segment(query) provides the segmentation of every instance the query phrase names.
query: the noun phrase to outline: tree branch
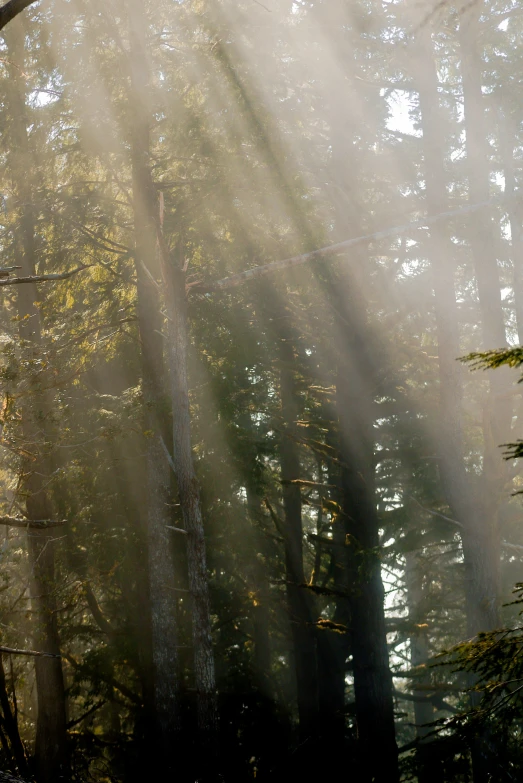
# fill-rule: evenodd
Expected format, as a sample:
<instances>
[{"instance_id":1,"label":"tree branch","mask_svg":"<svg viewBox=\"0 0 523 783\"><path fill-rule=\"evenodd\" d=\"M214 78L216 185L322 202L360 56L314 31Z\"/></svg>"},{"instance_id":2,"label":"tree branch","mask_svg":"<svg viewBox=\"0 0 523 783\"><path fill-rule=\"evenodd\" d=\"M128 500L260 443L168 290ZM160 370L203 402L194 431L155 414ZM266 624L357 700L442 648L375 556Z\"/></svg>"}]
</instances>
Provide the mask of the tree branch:
<instances>
[{"instance_id":1,"label":"tree branch","mask_svg":"<svg viewBox=\"0 0 523 783\"><path fill-rule=\"evenodd\" d=\"M443 221L447 219L476 212L487 207L499 205L509 200L505 196L461 207L456 209L443 212L401 225L369 234L359 236L310 252L268 264L259 266L214 282L188 284L187 289L201 293L207 293L224 290L238 286L250 280L260 278L278 271L301 265L310 262L323 260L336 255L356 246L403 234L415 229L429 226Z\"/></svg>"},{"instance_id":2,"label":"tree branch","mask_svg":"<svg viewBox=\"0 0 523 783\"><path fill-rule=\"evenodd\" d=\"M427 696L418 696L420 695L406 693L395 689L393 694L396 698L412 702L423 703L429 703L437 709L449 711L453 714L457 714L458 710L447 702L441 693L434 693Z\"/></svg>"},{"instance_id":3,"label":"tree branch","mask_svg":"<svg viewBox=\"0 0 523 783\"><path fill-rule=\"evenodd\" d=\"M15 655L19 655L36 657L40 657L61 658L61 654L54 654L46 652L27 650L0 646L0 653Z\"/></svg>"},{"instance_id":4,"label":"tree branch","mask_svg":"<svg viewBox=\"0 0 523 783\"><path fill-rule=\"evenodd\" d=\"M56 274L38 275L33 275L25 277L19 277L0 279L0 286L14 285L28 283L36 283L41 282L67 279L90 266L91 265L82 265L68 272Z\"/></svg>"},{"instance_id":5,"label":"tree branch","mask_svg":"<svg viewBox=\"0 0 523 783\"><path fill-rule=\"evenodd\" d=\"M3 525L21 528L44 529L52 528L62 526L66 524L66 520L31 520L20 517L0 516L0 525Z\"/></svg>"},{"instance_id":6,"label":"tree branch","mask_svg":"<svg viewBox=\"0 0 523 783\"><path fill-rule=\"evenodd\" d=\"M0 8L0 30L2 30L8 23L29 6L38 1L36 0L10 0Z\"/></svg>"},{"instance_id":7,"label":"tree branch","mask_svg":"<svg viewBox=\"0 0 523 783\"><path fill-rule=\"evenodd\" d=\"M67 723L67 729L69 730L80 723L99 709L104 706L108 702L104 699L94 705L88 710L78 718L72 720ZM1 778L0 782L1 783Z\"/></svg>"}]
</instances>

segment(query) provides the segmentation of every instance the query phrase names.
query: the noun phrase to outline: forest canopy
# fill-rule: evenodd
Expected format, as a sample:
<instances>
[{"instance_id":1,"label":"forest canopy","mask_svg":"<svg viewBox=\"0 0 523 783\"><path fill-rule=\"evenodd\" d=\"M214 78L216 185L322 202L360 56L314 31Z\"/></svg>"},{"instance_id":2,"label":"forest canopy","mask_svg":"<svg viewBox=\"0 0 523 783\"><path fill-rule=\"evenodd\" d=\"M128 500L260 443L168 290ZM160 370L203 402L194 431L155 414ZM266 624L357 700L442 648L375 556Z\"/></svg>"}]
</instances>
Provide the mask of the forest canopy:
<instances>
[{"instance_id":1,"label":"forest canopy","mask_svg":"<svg viewBox=\"0 0 523 783\"><path fill-rule=\"evenodd\" d=\"M497 783L522 779L523 673L523 375L523 180L522 9L514 0L443 0L8 0L0 12L0 783L73 783L312 781L343 775L355 783Z\"/></svg>"}]
</instances>

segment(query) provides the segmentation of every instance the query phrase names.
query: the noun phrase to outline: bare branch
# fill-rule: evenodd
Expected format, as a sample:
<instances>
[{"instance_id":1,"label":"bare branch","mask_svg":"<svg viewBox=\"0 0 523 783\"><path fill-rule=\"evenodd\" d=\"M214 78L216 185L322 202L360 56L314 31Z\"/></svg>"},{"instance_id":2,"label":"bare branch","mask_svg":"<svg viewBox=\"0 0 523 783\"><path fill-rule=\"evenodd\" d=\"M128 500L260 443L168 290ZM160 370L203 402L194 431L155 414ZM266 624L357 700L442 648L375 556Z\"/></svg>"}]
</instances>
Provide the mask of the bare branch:
<instances>
[{"instance_id":1,"label":"bare branch","mask_svg":"<svg viewBox=\"0 0 523 783\"><path fill-rule=\"evenodd\" d=\"M46 652L27 650L0 646L0 653L15 655L19 655L35 657L40 657L61 658L61 655Z\"/></svg>"},{"instance_id":2,"label":"bare branch","mask_svg":"<svg viewBox=\"0 0 523 783\"><path fill-rule=\"evenodd\" d=\"M34 275L23 277L19 277L0 279L0 286L14 285L28 283L34 283L67 279L90 266L91 265L82 265L68 272L56 274Z\"/></svg>"},{"instance_id":3,"label":"bare branch","mask_svg":"<svg viewBox=\"0 0 523 783\"><path fill-rule=\"evenodd\" d=\"M29 6L38 1L36 0L10 0L0 8L0 30L2 30L8 23Z\"/></svg>"},{"instance_id":4,"label":"bare branch","mask_svg":"<svg viewBox=\"0 0 523 783\"><path fill-rule=\"evenodd\" d=\"M463 529L464 525L457 521L441 513L431 509L425 507L413 496L409 495L408 498L412 501L423 511L433 516L438 517L459 527Z\"/></svg>"},{"instance_id":5,"label":"bare branch","mask_svg":"<svg viewBox=\"0 0 523 783\"><path fill-rule=\"evenodd\" d=\"M5 277L9 275L12 272L16 270L21 268L21 266L17 265L19 266L13 266L4 268L0 268L0 277Z\"/></svg>"},{"instance_id":6,"label":"bare branch","mask_svg":"<svg viewBox=\"0 0 523 783\"><path fill-rule=\"evenodd\" d=\"M503 197L489 200L428 216L412 222L352 238L317 250L268 264L259 266L214 282L204 283L188 284L187 289L201 293L206 293L224 290L238 286L250 280L259 278L281 270L287 269L307 263L326 259L344 252L350 248L406 233L414 229L430 226L448 219L475 212L490 206L499 205L509 200Z\"/></svg>"},{"instance_id":7,"label":"bare branch","mask_svg":"<svg viewBox=\"0 0 523 783\"><path fill-rule=\"evenodd\" d=\"M66 524L66 520L31 520L20 517L0 516L0 525L3 525L21 528L42 529L52 528L62 526Z\"/></svg>"},{"instance_id":8,"label":"bare branch","mask_svg":"<svg viewBox=\"0 0 523 783\"><path fill-rule=\"evenodd\" d=\"M69 730L80 723L99 709L104 706L108 702L104 699L94 705L88 710L79 717L67 723L67 729ZM2 783L1 780L0 778L0 783Z\"/></svg>"}]
</instances>

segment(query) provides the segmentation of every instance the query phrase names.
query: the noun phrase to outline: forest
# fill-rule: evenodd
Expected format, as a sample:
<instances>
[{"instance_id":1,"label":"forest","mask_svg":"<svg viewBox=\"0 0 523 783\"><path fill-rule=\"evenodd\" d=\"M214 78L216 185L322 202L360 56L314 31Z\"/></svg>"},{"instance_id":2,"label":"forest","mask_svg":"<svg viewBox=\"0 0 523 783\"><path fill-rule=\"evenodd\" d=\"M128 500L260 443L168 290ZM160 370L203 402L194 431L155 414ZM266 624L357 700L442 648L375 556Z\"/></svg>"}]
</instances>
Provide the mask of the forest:
<instances>
[{"instance_id":1,"label":"forest","mask_svg":"<svg viewBox=\"0 0 523 783\"><path fill-rule=\"evenodd\" d=\"M523 779L523 360L523 7L515 0L9 0L0 6L0 663L0 783L227 783L343 780L360 783L502 783Z\"/></svg>"}]
</instances>

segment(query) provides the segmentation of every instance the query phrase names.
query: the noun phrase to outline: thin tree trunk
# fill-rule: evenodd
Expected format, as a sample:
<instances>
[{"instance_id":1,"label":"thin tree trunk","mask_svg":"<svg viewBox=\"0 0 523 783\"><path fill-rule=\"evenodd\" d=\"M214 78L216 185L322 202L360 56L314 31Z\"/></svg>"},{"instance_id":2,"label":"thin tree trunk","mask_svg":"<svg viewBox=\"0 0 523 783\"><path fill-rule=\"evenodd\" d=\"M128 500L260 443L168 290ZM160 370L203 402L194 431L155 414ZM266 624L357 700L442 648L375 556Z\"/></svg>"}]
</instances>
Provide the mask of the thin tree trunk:
<instances>
[{"instance_id":1,"label":"thin tree trunk","mask_svg":"<svg viewBox=\"0 0 523 783\"><path fill-rule=\"evenodd\" d=\"M507 208L509 217L511 233L513 280L513 290L515 317L519 344L523 344L523 217L521 206L514 199L516 188L516 170L514 157L516 142L516 122L512 117L509 109L499 111L500 144L505 182L504 194L511 200Z\"/></svg>"},{"instance_id":2,"label":"thin tree trunk","mask_svg":"<svg viewBox=\"0 0 523 783\"><path fill-rule=\"evenodd\" d=\"M9 740L18 771L21 776L28 779L30 775L25 750L20 736L16 714L12 712L7 690L5 673L2 656L0 656L0 705L3 715L3 722L6 734Z\"/></svg>"},{"instance_id":3,"label":"thin tree trunk","mask_svg":"<svg viewBox=\"0 0 523 783\"><path fill-rule=\"evenodd\" d=\"M407 551L405 577L409 618L412 628L410 639L411 668L426 666L430 655L429 650L429 643L425 617L423 582L423 562L418 553ZM418 774L419 783L443 783L443 772L441 768L441 762L431 750L431 739L430 734L433 728L428 725L434 720L434 710L431 702L427 700L427 690L413 688L416 733L420 743L417 753L419 767ZM416 678L415 683L421 685L430 685L430 673L427 669L427 676Z\"/></svg>"},{"instance_id":4,"label":"thin tree trunk","mask_svg":"<svg viewBox=\"0 0 523 783\"><path fill-rule=\"evenodd\" d=\"M318 640L319 710L323 745L327 744L330 758L337 758L343 753L345 740L345 719L346 663L350 650L350 605L348 596L350 587L348 555L344 519L339 514L335 519L332 528L332 560L333 588L340 593L346 593L346 598L340 595L336 600L333 622L347 629L346 633L318 631ZM331 487L330 498L337 503L341 504L340 476L338 466L330 459L328 465L328 483ZM337 425L334 420L335 410L325 410L325 417L332 420L327 437L327 444L334 450L339 449Z\"/></svg>"},{"instance_id":5,"label":"thin tree trunk","mask_svg":"<svg viewBox=\"0 0 523 783\"><path fill-rule=\"evenodd\" d=\"M316 739L319 731L317 654L312 599L304 587L302 508L300 484L293 483L301 478L300 459L296 444L296 423L297 417L294 371L294 348L284 327L276 327L279 337L281 414L284 423L280 443L281 478L283 486L283 502L285 518L285 564L287 588L287 602L291 626L299 721L301 743Z\"/></svg>"},{"instance_id":6,"label":"thin tree trunk","mask_svg":"<svg viewBox=\"0 0 523 783\"><path fill-rule=\"evenodd\" d=\"M271 654L269 597L268 582L264 569L257 556L263 546L260 533L257 528L257 518L261 512L261 502L247 474L246 476L247 506L252 533L252 543L254 552L248 566L249 572L250 584L253 594L252 618L253 622L254 664L254 679L261 695L270 700L274 699L274 691L271 681Z\"/></svg>"},{"instance_id":7,"label":"thin tree trunk","mask_svg":"<svg viewBox=\"0 0 523 783\"><path fill-rule=\"evenodd\" d=\"M56 783L68 778L65 695L57 622L54 568L55 544L56 531L33 529L28 534L28 548L31 573L30 586L31 601L36 613L35 648L58 656L54 658L36 657L35 664L38 707L35 748L35 772L39 783ZM13 127L13 144L17 145L11 154L11 171L20 206L18 235L16 239L18 259L22 275L35 275L35 233L30 172L34 164L28 140L24 85L21 76L24 72L23 33L18 22L13 22L6 37L9 46L10 66L10 96ZM22 414L23 435L36 459L24 465L23 490L26 496L26 510L28 520L49 519L53 517L50 500L44 487L45 477L51 472L49 460L45 453L46 429L49 425L50 405L42 388L45 383L42 373L36 370L30 379L32 394L30 404L24 406ZM39 367L42 347L40 313L35 303L40 297L35 285L26 284L19 287L17 301L20 338L29 367Z\"/></svg>"}]
</instances>

